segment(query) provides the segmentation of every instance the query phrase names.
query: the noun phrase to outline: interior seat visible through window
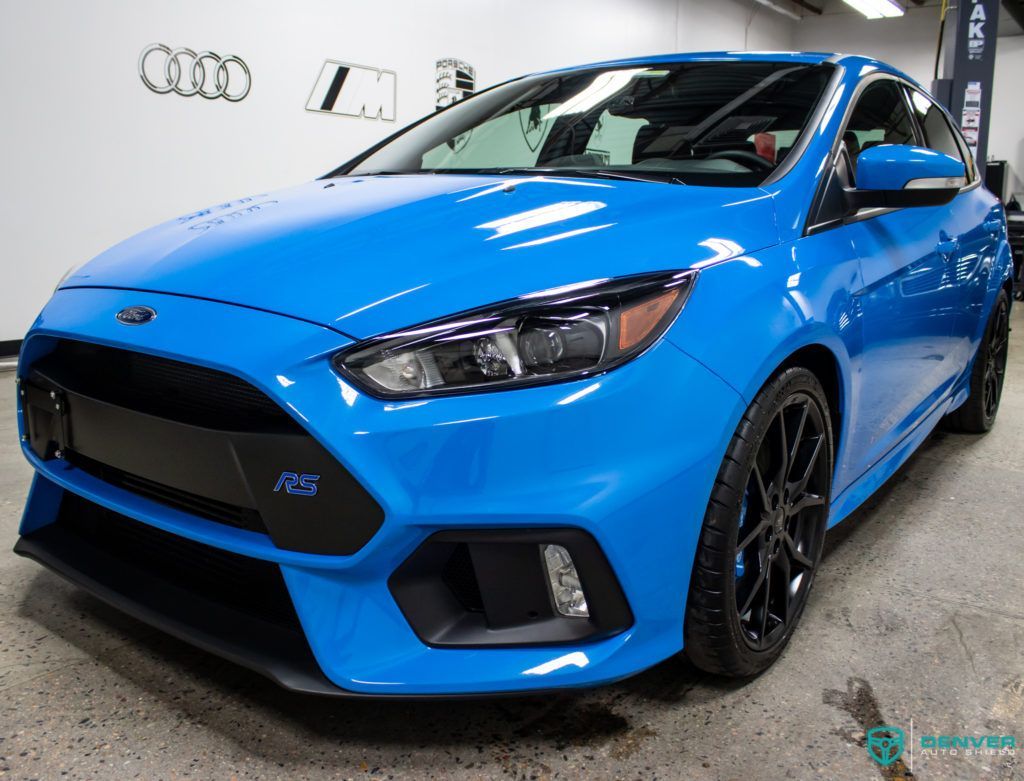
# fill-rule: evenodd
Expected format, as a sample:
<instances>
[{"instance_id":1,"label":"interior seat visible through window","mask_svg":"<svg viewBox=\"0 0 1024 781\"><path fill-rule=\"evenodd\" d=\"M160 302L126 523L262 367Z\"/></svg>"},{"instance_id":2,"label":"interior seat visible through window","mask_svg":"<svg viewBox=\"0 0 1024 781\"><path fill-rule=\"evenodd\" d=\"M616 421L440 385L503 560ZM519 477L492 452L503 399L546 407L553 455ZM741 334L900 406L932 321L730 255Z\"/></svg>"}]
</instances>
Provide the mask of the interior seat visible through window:
<instances>
[{"instance_id":1,"label":"interior seat visible through window","mask_svg":"<svg viewBox=\"0 0 1024 781\"><path fill-rule=\"evenodd\" d=\"M886 144L916 144L917 140L913 124L899 84L892 79L882 79L871 83L864 89L849 120L843 137L850 152L852 172L856 174L857 154L871 147Z\"/></svg>"}]
</instances>

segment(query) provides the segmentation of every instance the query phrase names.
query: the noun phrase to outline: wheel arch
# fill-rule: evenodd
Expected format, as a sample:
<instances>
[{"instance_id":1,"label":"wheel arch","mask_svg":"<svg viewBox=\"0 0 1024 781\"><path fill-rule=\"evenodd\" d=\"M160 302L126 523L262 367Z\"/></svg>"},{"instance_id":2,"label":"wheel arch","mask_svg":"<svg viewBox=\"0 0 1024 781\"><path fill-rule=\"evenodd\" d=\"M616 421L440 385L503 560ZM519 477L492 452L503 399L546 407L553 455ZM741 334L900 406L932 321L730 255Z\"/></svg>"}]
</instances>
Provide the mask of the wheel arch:
<instances>
[{"instance_id":1,"label":"wheel arch","mask_svg":"<svg viewBox=\"0 0 1024 781\"><path fill-rule=\"evenodd\" d=\"M759 390L781 372L789 368L800 366L812 372L821 384L825 392L833 435L833 446L834 462L838 465L840 449L845 440L844 427L848 420L848 403L851 393L849 373L844 362L845 351L838 350L819 340L793 346L768 362L771 368L760 373L760 382L753 388L749 398L753 398Z\"/></svg>"},{"instance_id":2,"label":"wheel arch","mask_svg":"<svg viewBox=\"0 0 1024 781\"><path fill-rule=\"evenodd\" d=\"M825 392L833 434L833 452L838 452L841 438L844 415L843 403L845 397L839 359L828 347L816 343L802 347L785 359L775 372L780 372L788 368L800 366L812 372L821 384Z\"/></svg>"}]
</instances>

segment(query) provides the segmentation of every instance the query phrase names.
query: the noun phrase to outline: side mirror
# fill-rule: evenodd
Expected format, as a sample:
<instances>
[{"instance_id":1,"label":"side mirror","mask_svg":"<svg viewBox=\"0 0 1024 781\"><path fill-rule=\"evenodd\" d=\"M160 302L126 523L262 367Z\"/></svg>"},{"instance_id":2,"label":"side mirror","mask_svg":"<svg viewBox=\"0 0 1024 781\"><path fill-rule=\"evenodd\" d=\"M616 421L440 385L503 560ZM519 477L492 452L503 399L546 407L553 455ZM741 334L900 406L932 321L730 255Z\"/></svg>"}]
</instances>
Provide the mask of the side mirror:
<instances>
[{"instance_id":1,"label":"side mirror","mask_svg":"<svg viewBox=\"0 0 1024 781\"><path fill-rule=\"evenodd\" d=\"M962 161L934 150L908 145L880 145L863 150L857 158L856 177L857 188L844 191L851 214L865 208L893 208L942 205L952 200L966 183L966 171Z\"/></svg>"}]
</instances>

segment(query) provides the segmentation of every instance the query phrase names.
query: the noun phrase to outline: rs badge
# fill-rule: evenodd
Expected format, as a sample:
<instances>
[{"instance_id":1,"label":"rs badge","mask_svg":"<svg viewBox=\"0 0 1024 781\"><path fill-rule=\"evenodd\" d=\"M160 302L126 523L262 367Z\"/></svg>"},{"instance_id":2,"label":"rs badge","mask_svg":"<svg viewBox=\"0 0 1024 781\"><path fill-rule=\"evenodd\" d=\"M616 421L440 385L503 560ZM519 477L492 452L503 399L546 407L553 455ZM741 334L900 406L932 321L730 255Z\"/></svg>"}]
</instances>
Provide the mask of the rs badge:
<instances>
[{"instance_id":1,"label":"rs badge","mask_svg":"<svg viewBox=\"0 0 1024 781\"><path fill-rule=\"evenodd\" d=\"M320 475L308 474L300 474L285 471L281 473L273 492L279 492L283 489L289 494L307 496L315 496L318 491L317 482L320 478Z\"/></svg>"}]
</instances>

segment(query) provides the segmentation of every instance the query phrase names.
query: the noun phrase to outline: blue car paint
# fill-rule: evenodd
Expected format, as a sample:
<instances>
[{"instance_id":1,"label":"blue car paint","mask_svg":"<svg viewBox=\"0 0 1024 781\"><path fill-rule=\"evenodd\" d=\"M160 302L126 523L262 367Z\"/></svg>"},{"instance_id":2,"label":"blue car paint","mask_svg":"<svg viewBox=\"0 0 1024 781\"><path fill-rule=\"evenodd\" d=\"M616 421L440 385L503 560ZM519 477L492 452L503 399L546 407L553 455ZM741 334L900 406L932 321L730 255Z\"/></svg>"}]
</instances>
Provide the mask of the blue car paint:
<instances>
[{"instance_id":1,"label":"blue car paint","mask_svg":"<svg viewBox=\"0 0 1024 781\"><path fill-rule=\"evenodd\" d=\"M497 301L564 285L646 271L684 268L772 245L778 241L770 197L758 190L703 187L650 188L650 183L490 176L408 176L343 178L313 182L255 200L265 207L202 229L209 222L174 219L113 247L70 277L63 286L118 287L158 291L241 304L322 324L360 339ZM521 213L561 203L568 218L551 212L550 223L519 232L486 227ZM234 202L213 209L213 215L252 208ZM704 227L724 218L722 231L708 235ZM329 295L310 295L310 280Z\"/></svg>"},{"instance_id":2,"label":"blue car paint","mask_svg":"<svg viewBox=\"0 0 1024 781\"><path fill-rule=\"evenodd\" d=\"M274 548L266 537L174 511L103 483L61 461L40 461L26 450L42 481L54 482L116 511L201 542L280 563L313 651L328 677L346 689L363 692L432 693L550 687L553 679L526 671L569 653L571 649L436 650L427 647L413 634L387 589L386 578L432 531L449 528L570 525L588 529L604 548L638 620L630 632L580 649L593 661L550 674L563 686L617 679L679 650L676 635L689 573L678 561L691 561L706 499L730 432L705 426L706 415L737 419L745 404L728 386L668 342L660 342L642 358L606 375L586 381L465 397L386 403L358 394L333 372L326 357L349 343L345 337L318 326L257 311L179 296L146 293L145 299L161 316L127 340L115 317L96 317L139 301L138 291L80 289L60 291L43 311L22 358L33 362L53 338L73 337L233 370L279 401L373 493L385 510L386 524L364 548L347 558L297 553ZM678 388L656 380L673 376L708 400L698 414L680 414L667 421L648 415L648 409L676 407L686 413ZM667 520L687 532L664 538L655 533ZM29 503L25 524L39 524L36 507ZM597 660L607 660L602 670L591 669ZM627 465L619 455L633 453Z\"/></svg>"},{"instance_id":3,"label":"blue car paint","mask_svg":"<svg viewBox=\"0 0 1024 781\"><path fill-rule=\"evenodd\" d=\"M902 190L910 180L961 177L965 177L965 168L962 162L942 153L930 149L907 145L881 145L864 150L858 155L857 168L857 187L868 190Z\"/></svg>"},{"instance_id":4,"label":"blue car paint","mask_svg":"<svg viewBox=\"0 0 1024 781\"><path fill-rule=\"evenodd\" d=\"M947 206L894 211L805 236L810 201L859 80L874 73L899 73L865 57L842 57L809 143L785 174L759 188L727 189L543 177L431 176L369 177L323 181L221 205L164 223L106 252L65 281L33 326L22 347L22 373L61 336L151 353L235 373L275 399L361 482L385 510L385 524L367 545L352 556L324 556L279 550L265 537L177 512L106 484L62 462L41 461L24 448L37 473L22 525L22 534L53 520L61 490L71 490L124 514L192 539L280 564L310 646L328 679L350 691L389 694L477 693L592 685L624 677L679 652L690 570L708 497L725 448L746 406L777 367L800 348L827 350L837 365L840 405L831 525L848 515L910 455L945 412L964 401L970 364L996 293L1009 276L1010 260L1001 208L983 188L968 189ZM333 371L328 357L357 339L557 285L670 268L701 269L694 293L667 335L643 356L607 374L574 382L467 396L387 403L364 395ZM387 589L387 576L433 531L464 527L552 526L582 527L596 538L620 581L636 620L628 631L610 638L568 647L441 649L426 647L413 633ZM575 215L514 235L480 226L557 202ZM949 262L956 263L955 289L928 286L907 324L890 300ZM731 58L821 62L829 55L718 54L651 57L629 63ZM143 328L124 328L112 315L135 304L153 307L160 316Z\"/></svg>"}]
</instances>

